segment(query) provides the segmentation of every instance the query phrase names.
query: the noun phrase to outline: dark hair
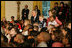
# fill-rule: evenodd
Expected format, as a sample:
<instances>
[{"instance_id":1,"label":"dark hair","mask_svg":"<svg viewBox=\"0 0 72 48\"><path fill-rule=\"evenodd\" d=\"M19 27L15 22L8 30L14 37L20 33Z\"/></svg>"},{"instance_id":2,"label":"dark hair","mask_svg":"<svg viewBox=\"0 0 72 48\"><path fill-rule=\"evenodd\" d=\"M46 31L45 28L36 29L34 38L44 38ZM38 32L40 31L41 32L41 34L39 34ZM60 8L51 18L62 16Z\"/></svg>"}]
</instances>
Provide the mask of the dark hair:
<instances>
[{"instance_id":1,"label":"dark hair","mask_svg":"<svg viewBox=\"0 0 72 48\"><path fill-rule=\"evenodd\" d=\"M68 32L68 28L66 27L62 29L64 29L64 30Z\"/></svg>"},{"instance_id":2,"label":"dark hair","mask_svg":"<svg viewBox=\"0 0 72 48\"><path fill-rule=\"evenodd\" d=\"M64 2L60 2L60 6L62 3L64 7Z\"/></svg>"},{"instance_id":3,"label":"dark hair","mask_svg":"<svg viewBox=\"0 0 72 48\"><path fill-rule=\"evenodd\" d=\"M40 32L46 32L47 28L45 27L43 27Z\"/></svg>"},{"instance_id":4,"label":"dark hair","mask_svg":"<svg viewBox=\"0 0 72 48\"><path fill-rule=\"evenodd\" d=\"M37 4L35 7L39 8L38 7Z\"/></svg>"},{"instance_id":5,"label":"dark hair","mask_svg":"<svg viewBox=\"0 0 72 48\"><path fill-rule=\"evenodd\" d=\"M58 2L53 3L56 4L58 5Z\"/></svg>"},{"instance_id":6,"label":"dark hair","mask_svg":"<svg viewBox=\"0 0 72 48\"><path fill-rule=\"evenodd\" d=\"M51 16L55 19L56 19L56 16Z\"/></svg>"},{"instance_id":7,"label":"dark hair","mask_svg":"<svg viewBox=\"0 0 72 48\"><path fill-rule=\"evenodd\" d=\"M56 12L55 14L54 9L52 9L47 12L50 12L51 11L54 17L55 15L56 17Z\"/></svg>"},{"instance_id":8,"label":"dark hair","mask_svg":"<svg viewBox=\"0 0 72 48\"><path fill-rule=\"evenodd\" d=\"M11 18L14 18L14 16L11 16Z\"/></svg>"},{"instance_id":9,"label":"dark hair","mask_svg":"<svg viewBox=\"0 0 72 48\"><path fill-rule=\"evenodd\" d=\"M55 37L55 41L56 41L60 42L62 39L61 35L60 37L60 33L57 29L53 34Z\"/></svg>"}]
</instances>

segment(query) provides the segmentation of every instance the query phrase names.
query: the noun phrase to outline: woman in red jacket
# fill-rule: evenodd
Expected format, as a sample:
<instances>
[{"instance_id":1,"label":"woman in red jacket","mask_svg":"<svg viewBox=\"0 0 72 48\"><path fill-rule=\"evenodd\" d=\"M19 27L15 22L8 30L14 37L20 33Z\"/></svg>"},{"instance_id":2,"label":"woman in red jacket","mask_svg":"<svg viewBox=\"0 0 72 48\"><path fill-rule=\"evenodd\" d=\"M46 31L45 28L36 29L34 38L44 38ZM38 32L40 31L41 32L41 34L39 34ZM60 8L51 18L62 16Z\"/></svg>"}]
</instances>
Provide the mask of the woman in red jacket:
<instances>
[{"instance_id":1,"label":"woman in red jacket","mask_svg":"<svg viewBox=\"0 0 72 48\"><path fill-rule=\"evenodd\" d=\"M48 27L48 23L50 20L50 16L55 16L55 13L53 9L51 10L49 10L49 18L47 20L47 25ZM58 24L59 25L55 25L55 27L57 27L61 25L62 25L62 23L58 18L56 15L56 19L55 19Z\"/></svg>"}]
</instances>

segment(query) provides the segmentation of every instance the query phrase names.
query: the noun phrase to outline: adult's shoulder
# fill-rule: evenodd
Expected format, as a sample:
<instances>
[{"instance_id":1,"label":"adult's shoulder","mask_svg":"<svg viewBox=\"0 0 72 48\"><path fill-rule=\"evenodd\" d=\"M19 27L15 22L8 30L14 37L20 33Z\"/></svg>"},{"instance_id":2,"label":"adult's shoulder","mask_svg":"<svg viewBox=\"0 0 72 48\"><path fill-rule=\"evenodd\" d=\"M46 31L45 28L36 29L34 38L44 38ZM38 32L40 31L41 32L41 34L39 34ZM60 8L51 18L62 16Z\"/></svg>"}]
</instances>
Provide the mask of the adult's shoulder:
<instances>
[{"instance_id":1,"label":"adult's shoulder","mask_svg":"<svg viewBox=\"0 0 72 48\"><path fill-rule=\"evenodd\" d=\"M26 10L24 8L21 10Z\"/></svg>"},{"instance_id":2,"label":"adult's shoulder","mask_svg":"<svg viewBox=\"0 0 72 48\"><path fill-rule=\"evenodd\" d=\"M28 8L27 10L29 10Z\"/></svg>"},{"instance_id":3,"label":"adult's shoulder","mask_svg":"<svg viewBox=\"0 0 72 48\"><path fill-rule=\"evenodd\" d=\"M22 9L23 12L25 9Z\"/></svg>"},{"instance_id":4,"label":"adult's shoulder","mask_svg":"<svg viewBox=\"0 0 72 48\"><path fill-rule=\"evenodd\" d=\"M37 11L40 11L38 8Z\"/></svg>"}]
</instances>

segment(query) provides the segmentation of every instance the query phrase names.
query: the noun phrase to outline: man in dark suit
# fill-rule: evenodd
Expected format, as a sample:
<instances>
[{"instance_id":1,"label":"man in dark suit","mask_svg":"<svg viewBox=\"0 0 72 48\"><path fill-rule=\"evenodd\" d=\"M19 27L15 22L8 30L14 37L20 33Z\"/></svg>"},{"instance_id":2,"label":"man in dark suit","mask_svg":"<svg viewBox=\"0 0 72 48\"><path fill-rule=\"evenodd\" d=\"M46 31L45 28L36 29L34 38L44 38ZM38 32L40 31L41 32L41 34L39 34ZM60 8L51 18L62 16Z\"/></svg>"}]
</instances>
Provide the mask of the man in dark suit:
<instances>
[{"instance_id":1,"label":"man in dark suit","mask_svg":"<svg viewBox=\"0 0 72 48\"><path fill-rule=\"evenodd\" d=\"M32 13L31 22L32 24L36 22L39 22L39 16L37 15L37 11L33 10Z\"/></svg>"},{"instance_id":2,"label":"man in dark suit","mask_svg":"<svg viewBox=\"0 0 72 48\"><path fill-rule=\"evenodd\" d=\"M29 12L28 5L25 5L25 7L22 11L22 20L28 19Z\"/></svg>"},{"instance_id":3,"label":"man in dark suit","mask_svg":"<svg viewBox=\"0 0 72 48\"><path fill-rule=\"evenodd\" d=\"M58 16L59 9L58 2L55 2L54 4L54 8L53 8L56 12L56 16Z\"/></svg>"},{"instance_id":4,"label":"man in dark suit","mask_svg":"<svg viewBox=\"0 0 72 48\"><path fill-rule=\"evenodd\" d=\"M64 2L60 2L59 12L58 17L61 22L63 22L63 24L65 24L65 20L66 18L65 13L66 13L64 5Z\"/></svg>"},{"instance_id":5,"label":"man in dark suit","mask_svg":"<svg viewBox=\"0 0 72 48\"><path fill-rule=\"evenodd\" d=\"M37 4L35 7L36 12L37 10L37 15L40 16L41 15L40 10L39 11Z\"/></svg>"}]
</instances>

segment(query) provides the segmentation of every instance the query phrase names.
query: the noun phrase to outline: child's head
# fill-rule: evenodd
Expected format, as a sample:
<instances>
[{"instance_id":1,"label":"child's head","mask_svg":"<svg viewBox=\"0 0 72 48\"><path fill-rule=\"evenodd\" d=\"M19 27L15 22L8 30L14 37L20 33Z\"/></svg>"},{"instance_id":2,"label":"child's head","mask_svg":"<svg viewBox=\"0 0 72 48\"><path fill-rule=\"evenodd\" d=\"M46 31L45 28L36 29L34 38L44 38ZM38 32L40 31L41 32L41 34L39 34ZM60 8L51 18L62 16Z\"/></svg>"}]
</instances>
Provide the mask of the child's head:
<instances>
[{"instance_id":1,"label":"child's head","mask_svg":"<svg viewBox=\"0 0 72 48\"><path fill-rule=\"evenodd\" d=\"M71 23L69 23L67 27L71 30Z\"/></svg>"},{"instance_id":2,"label":"child's head","mask_svg":"<svg viewBox=\"0 0 72 48\"><path fill-rule=\"evenodd\" d=\"M16 35L17 33L15 28L13 26L10 30L10 34L12 37Z\"/></svg>"},{"instance_id":3,"label":"child's head","mask_svg":"<svg viewBox=\"0 0 72 48\"><path fill-rule=\"evenodd\" d=\"M50 21L54 21L56 17L55 16L51 16L50 19Z\"/></svg>"},{"instance_id":4,"label":"child's head","mask_svg":"<svg viewBox=\"0 0 72 48\"><path fill-rule=\"evenodd\" d=\"M53 31L53 33L51 37L52 37L52 40L57 41L61 41L62 37L61 39L60 33L57 29L56 31Z\"/></svg>"},{"instance_id":5,"label":"child's head","mask_svg":"<svg viewBox=\"0 0 72 48\"><path fill-rule=\"evenodd\" d=\"M41 32L37 37L38 42L40 42L45 41L45 42L50 40L50 34L46 32Z\"/></svg>"},{"instance_id":6,"label":"child's head","mask_svg":"<svg viewBox=\"0 0 72 48\"><path fill-rule=\"evenodd\" d=\"M63 35L65 36L67 34L68 30L67 28L62 28L64 29L61 29Z\"/></svg>"},{"instance_id":7,"label":"child's head","mask_svg":"<svg viewBox=\"0 0 72 48\"><path fill-rule=\"evenodd\" d=\"M34 26L34 30L37 31L38 31L38 26Z\"/></svg>"},{"instance_id":8,"label":"child's head","mask_svg":"<svg viewBox=\"0 0 72 48\"><path fill-rule=\"evenodd\" d=\"M28 30L29 32L33 30L33 28L34 28L31 24Z\"/></svg>"},{"instance_id":9,"label":"child's head","mask_svg":"<svg viewBox=\"0 0 72 48\"><path fill-rule=\"evenodd\" d=\"M44 17L45 16L39 16L39 21L43 21Z\"/></svg>"},{"instance_id":10,"label":"child's head","mask_svg":"<svg viewBox=\"0 0 72 48\"><path fill-rule=\"evenodd\" d=\"M21 43L25 42L24 41L24 36L21 34L17 34L15 38L14 37L14 42Z\"/></svg>"},{"instance_id":11,"label":"child's head","mask_svg":"<svg viewBox=\"0 0 72 48\"><path fill-rule=\"evenodd\" d=\"M20 23L23 24L24 22L22 19Z\"/></svg>"},{"instance_id":12,"label":"child's head","mask_svg":"<svg viewBox=\"0 0 72 48\"><path fill-rule=\"evenodd\" d=\"M55 25L50 25L47 27L49 31L50 30L55 27L53 26Z\"/></svg>"},{"instance_id":13,"label":"child's head","mask_svg":"<svg viewBox=\"0 0 72 48\"><path fill-rule=\"evenodd\" d=\"M68 40L68 38L63 38L62 41L63 44L65 45L69 43Z\"/></svg>"},{"instance_id":14,"label":"child's head","mask_svg":"<svg viewBox=\"0 0 72 48\"><path fill-rule=\"evenodd\" d=\"M29 29L30 25L26 25L24 29L24 31L27 31Z\"/></svg>"},{"instance_id":15,"label":"child's head","mask_svg":"<svg viewBox=\"0 0 72 48\"><path fill-rule=\"evenodd\" d=\"M34 26L38 26L40 25L36 22L32 25Z\"/></svg>"},{"instance_id":16,"label":"child's head","mask_svg":"<svg viewBox=\"0 0 72 48\"><path fill-rule=\"evenodd\" d=\"M28 26L26 25L30 24L30 20L25 20L24 22L24 26Z\"/></svg>"},{"instance_id":17,"label":"child's head","mask_svg":"<svg viewBox=\"0 0 72 48\"><path fill-rule=\"evenodd\" d=\"M2 22L6 21L5 17L4 16L2 21L4 21Z\"/></svg>"},{"instance_id":18,"label":"child's head","mask_svg":"<svg viewBox=\"0 0 72 48\"><path fill-rule=\"evenodd\" d=\"M11 16L11 20L14 20L14 16Z\"/></svg>"},{"instance_id":19,"label":"child's head","mask_svg":"<svg viewBox=\"0 0 72 48\"><path fill-rule=\"evenodd\" d=\"M58 29L55 27L52 28L53 32L54 31Z\"/></svg>"}]
</instances>

